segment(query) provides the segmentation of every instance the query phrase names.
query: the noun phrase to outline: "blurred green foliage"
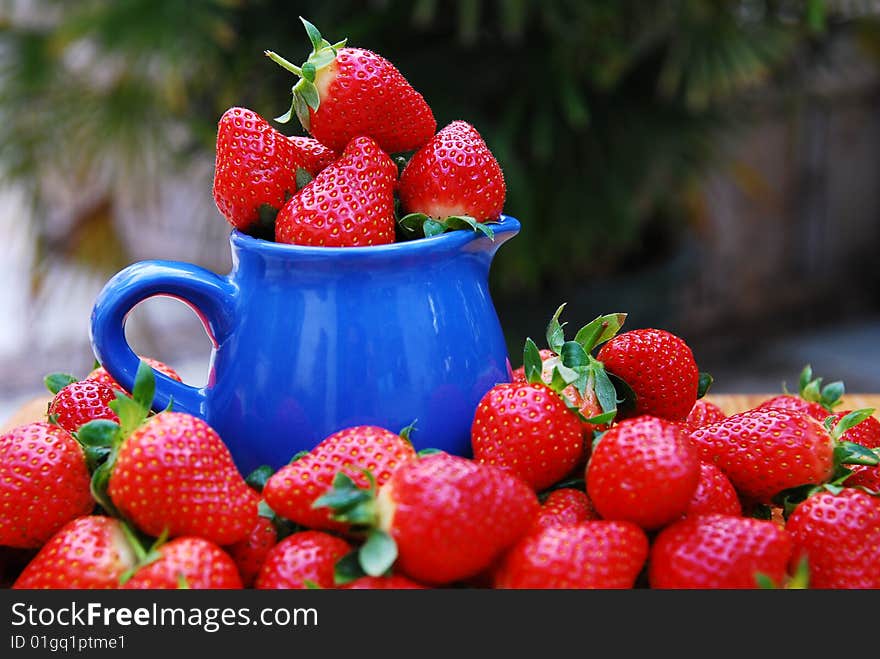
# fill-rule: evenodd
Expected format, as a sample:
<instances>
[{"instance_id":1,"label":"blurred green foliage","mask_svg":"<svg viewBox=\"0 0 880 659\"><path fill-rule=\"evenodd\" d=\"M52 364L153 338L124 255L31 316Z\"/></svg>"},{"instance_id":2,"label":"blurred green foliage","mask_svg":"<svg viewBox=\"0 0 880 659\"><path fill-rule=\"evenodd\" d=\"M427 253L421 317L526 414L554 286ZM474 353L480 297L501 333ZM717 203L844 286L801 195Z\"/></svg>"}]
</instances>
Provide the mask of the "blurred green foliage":
<instances>
[{"instance_id":1,"label":"blurred green foliage","mask_svg":"<svg viewBox=\"0 0 880 659\"><path fill-rule=\"evenodd\" d=\"M752 93L763 82L783 75L802 53L819 47L833 19L822 1L752 0L459 0L375 1L163 0L85 0L66 2L39 1L9 3L0 15L0 171L6 177L26 182L38 203L53 173L85 180L101 175L112 185L149 186L150 176L199 151L212 152L217 119L229 105L246 105L267 117L280 115L289 104L290 77L262 56L267 48L298 62L310 48L297 16L309 17L332 42L347 36L350 44L375 50L392 60L431 104L440 126L460 117L477 126L501 162L509 186L507 212L522 219L525 229L500 258L496 279L502 290L537 289L545 284L612 271L636 253L646 231L676 231L691 213L693 186L713 163L720 137L749 119Z\"/></svg>"}]
</instances>

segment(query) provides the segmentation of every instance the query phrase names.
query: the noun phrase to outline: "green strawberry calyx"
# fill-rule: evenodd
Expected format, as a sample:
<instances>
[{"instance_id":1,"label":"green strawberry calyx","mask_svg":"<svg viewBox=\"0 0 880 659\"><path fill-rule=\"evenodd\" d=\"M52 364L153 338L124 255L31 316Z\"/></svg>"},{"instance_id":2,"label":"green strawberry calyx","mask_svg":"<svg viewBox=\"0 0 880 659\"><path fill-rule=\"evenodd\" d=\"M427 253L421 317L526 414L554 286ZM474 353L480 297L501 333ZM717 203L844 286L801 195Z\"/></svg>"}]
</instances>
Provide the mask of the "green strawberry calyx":
<instances>
[{"instance_id":1,"label":"green strawberry calyx","mask_svg":"<svg viewBox=\"0 0 880 659\"><path fill-rule=\"evenodd\" d=\"M292 88L292 100L290 109L284 114L274 119L280 123L288 123L294 114L298 117L304 129L310 130L310 120L309 109L317 112L320 106L320 95L315 84L315 78L318 71L326 67L335 60L339 50L345 46L346 40L332 44L326 40L315 26L305 19L300 17L312 46L312 50L307 59L301 66L297 66L273 51L267 50L263 53L281 67L297 76L299 80Z\"/></svg>"},{"instance_id":2,"label":"green strawberry calyx","mask_svg":"<svg viewBox=\"0 0 880 659\"><path fill-rule=\"evenodd\" d=\"M490 223L479 222L475 218L468 216L448 216L444 218L435 218L422 213L410 213L397 220L408 237L417 236L420 232L426 238L437 236L449 231L470 229L477 233L481 233L494 241L494 230Z\"/></svg>"},{"instance_id":3,"label":"green strawberry calyx","mask_svg":"<svg viewBox=\"0 0 880 659\"><path fill-rule=\"evenodd\" d=\"M364 537L364 542L336 563L334 577L336 585L343 585L365 575L374 576L388 575L398 556L397 545L389 533L381 528L381 512L377 500L378 493L374 476L367 470L362 470L369 480L368 488L360 488L346 473L340 472L335 476L331 489L312 503L313 508L331 508L331 519L351 525L351 533Z\"/></svg>"},{"instance_id":4,"label":"green strawberry calyx","mask_svg":"<svg viewBox=\"0 0 880 659\"><path fill-rule=\"evenodd\" d=\"M44 377L43 381L48 391L54 395L56 395L65 387L78 381L78 378L70 374L57 372L59 373L52 373Z\"/></svg>"},{"instance_id":5,"label":"green strawberry calyx","mask_svg":"<svg viewBox=\"0 0 880 659\"><path fill-rule=\"evenodd\" d=\"M845 384L841 381L835 381L822 386L823 378L814 376L811 364L806 364L799 377L799 394L804 400L817 403L830 412L842 403L842 397L845 392Z\"/></svg>"},{"instance_id":6,"label":"green strawberry calyx","mask_svg":"<svg viewBox=\"0 0 880 659\"><path fill-rule=\"evenodd\" d=\"M523 356L523 364L526 380L533 384L544 384L560 395L568 386L573 385L583 399L588 391L594 393L602 412L587 419L568 397L562 396L569 408L584 422L599 425L609 423L616 417L620 405L634 402L634 394L628 385L605 370L604 365L590 354L595 348L613 337L623 325L626 319L626 313L617 313L599 316L578 331L573 340L565 340L565 323L559 322L566 303L559 306L548 324L545 335L547 346L556 355L548 382L544 376L544 366L537 344L530 338L526 338Z\"/></svg>"}]
</instances>

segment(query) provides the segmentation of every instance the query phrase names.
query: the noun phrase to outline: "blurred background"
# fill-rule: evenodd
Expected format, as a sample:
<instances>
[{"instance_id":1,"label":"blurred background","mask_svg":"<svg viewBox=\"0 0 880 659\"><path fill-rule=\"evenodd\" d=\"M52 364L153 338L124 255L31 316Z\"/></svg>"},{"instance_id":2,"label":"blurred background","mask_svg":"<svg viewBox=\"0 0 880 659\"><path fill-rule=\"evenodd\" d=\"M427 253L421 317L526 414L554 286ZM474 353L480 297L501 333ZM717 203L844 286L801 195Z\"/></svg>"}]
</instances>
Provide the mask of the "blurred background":
<instances>
[{"instance_id":1,"label":"blurred background","mask_svg":"<svg viewBox=\"0 0 880 659\"><path fill-rule=\"evenodd\" d=\"M229 267L226 224L211 199L216 122L227 107L243 104L270 118L288 109L291 77L261 55L268 48L301 62L310 50L297 16L307 16L328 38L375 50L393 61L432 106L440 126L460 117L475 125L499 159L508 183L507 212L522 219L523 234L503 247L492 269L492 292L517 365L525 336L542 337L546 322L561 302L569 303L564 318L578 326L602 313L627 311L627 328L660 326L686 337L703 369L715 375L714 392L776 392L809 361L818 375L844 380L851 392L880 391L880 267L880 2L849 0L478 0L438 1L78 0L0 0L0 418L41 390L44 373L62 370L84 377L93 364L87 329L91 305L107 278L130 262L150 258L186 260L224 273ZM130 317L127 336L135 349L175 366L192 385L205 383L210 344L194 314L178 302L158 298L141 305Z\"/></svg>"}]
</instances>

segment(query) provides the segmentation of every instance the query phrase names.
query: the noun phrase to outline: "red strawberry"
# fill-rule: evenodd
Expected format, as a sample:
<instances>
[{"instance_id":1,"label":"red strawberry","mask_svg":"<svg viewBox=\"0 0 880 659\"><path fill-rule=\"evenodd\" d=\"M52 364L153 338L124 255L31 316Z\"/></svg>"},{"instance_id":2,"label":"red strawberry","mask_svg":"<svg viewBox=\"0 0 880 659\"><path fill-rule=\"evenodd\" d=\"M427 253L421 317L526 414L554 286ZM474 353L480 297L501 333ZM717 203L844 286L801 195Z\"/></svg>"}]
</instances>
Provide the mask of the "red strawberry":
<instances>
[{"instance_id":1,"label":"red strawberry","mask_svg":"<svg viewBox=\"0 0 880 659\"><path fill-rule=\"evenodd\" d=\"M499 468L440 452L407 462L396 470L374 498L358 488L342 473L334 480L334 489L315 504L333 506L342 522L354 519L373 529L359 552L359 563L366 573L375 576L383 575L395 562L401 572L427 585L445 584L473 577L490 566L498 556L529 530L539 509L537 497L528 485L512 474Z\"/></svg>"},{"instance_id":2,"label":"red strawberry","mask_svg":"<svg viewBox=\"0 0 880 659\"><path fill-rule=\"evenodd\" d=\"M116 519L102 516L84 516L71 521L58 531L43 547L23 571L12 587L18 589L113 589L119 587L120 580L125 573L134 567L136 560L134 551L127 540L120 521Z\"/></svg>"},{"instance_id":3,"label":"red strawberry","mask_svg":"<svg viewBox=\"0 0 880 659\"><path fill-rule=\"evenodd\" d=\"M126 391L103 367L97 367L86 376L85 380L92 381L96 381L111 387L113 390ZM141 360L146 362L149 366L174 380L181 382L182 380L178 373L171 367L160 361L146 357L140 357Z\"/></svg>"},{"instance_id":4,"label":"red strawberry","mask_svg":"<svg viewBox=\"0 0 880 659\"><path fill-rule=\"evenodd\" d=\"M330 247L379 245L395 242L394 190L398 168L370 137L357 137L350 142L340 158L325 169L289 201L278 214L275 227L275 240L281 243Z\"/></svg>"},{"instance_id":5,"label":"red strawberry","mask_svg":"<svg viewBox=\"0 0 880 659\"><path fill-rule=\"evenodd\" d=\"M553 491L549 494L533 524L532 529L536 531L553 526L559 526L600 519L590 500L585 492L572 488L562 488Z\"/></svg>"},{"instance_id":6,"label":"red strawberry","mask_svg":"<svg viewBox=\"0 0 880 659\"><path fill-rule=\"evenodd\" d=\"M363 576L343 586L344 589L365 589L372 590L376 589L389 590L412 589L426 589L427 587L401 575L393 575L379 577Z\"/></svg>"},{"instance_id":7,"label":"red strawberry","mask_svg":"<svg viewBox=\"0 0 880 659\"><path fill-rule=\"evenodd\" d=\"M262 493L272 510L283 517L303 526L316 529L343 530L349 526L331 519L331 511L327 508L312 508L313 502L331 488L336 474L341 471L350 477L362 488L370 484L362 470L369 470L378 487L383 485L400 465L417 457L411 442L401 436L376 426L357 426L342 430L329 436L308 453L282 468L269 479Z\"/></svg>"},{"instance_id":8,"label":"red strawberry","mask_svg":"<svg viewBox=\"0 0 880 659\"><path fill-rule=\"evenodd\" d=\"M314 176L336 158L334 152L315 141L304 138L289 138L274 129L261 116L246 108L234 107L226 111L220 119L218 127L213 195L218 208L232 226L243 231L250 231L263 222L270 225L274 216L297 190L296 175L298 167Z\"/></svg>"},{"instance_id":9,"label":"red strawberry","mask_svg":"<svg viewBox=\"0 0 880 659\"><path fill-rule=\"evenodd\" d=\"M567 407L561 396L544 384L510 383L497 385L485 394L478 405L472 426L471 435L474 459L481 463L495 465L509 470L521 478L537 491L550 486L572 471L584 455L585 447L580 420Z\"/></svg>"},{"instance_id":10,"label":"red strawberry","mask_svg":"<svg viewBox=\"0 0 880 659\"><path fill-rule=\"evenodd\" d=\"M604 433L594 449L586 470L587 492L597 511L603 519L631 521L646 529L657 529L681 516L686 510L696 490L700 476L699 457L679 424L648 416L621 421Z\"/></svg>"},{"instance_id":11,"label":"red strawberry","mask_svg":"<svg viewBox=\"0 0 880 659\"><path fill-rule=\"evenodd\" d=\"M704 461L716 464L727 476L740 494L763 503L768 503L777 494L787 489L807 484L818 484L827 481L833 475L835 442L830 433L815 419L801 412L777 408L766 408L753 410L730 416L724 420L693 431L690 436Z\"/></svg>"},{"instance_id":12,"label":"red strawberry","mask_svg":"<svg viewBox=\"0 0 880 659\"><path fill-rule=\"evenodd\" d=\"M113 388L105 384L90 380L84 380L69 384L59 391L51 401L48 411L49 416L60 426L70 432L76 432L81 426L90 421L98 419L105 419L118 422L119 418L116 413L109 407L109 403L116 399L116 393Z\"/></svg>"},{"instance_id":13,"label":"red strawberry","mask_svg":"<svg viewBox=\"0 0 880 659\"><path fill-rule=\"evenodd\" d=\"M275 545L268 554L255 583L256 589L302 589L313 585L323 588L335 588L334 573L336 562L351 551L350 545L342 539L324 532L311 530L294 533Z\"/></svg>"},{"instance_id":14,"label":"red strawberry","mask_svg":"<svg viewBox=\"0 0 880 659\"><path fill-rule=\"evenodd\" d=\"M214 543L199 537L186 536L176 538L158 547L159 558L137 569L133 576L120 587L125 589L242 589L242 583L236 565L229 555Z\"/></svg>"},{"instance_id":15,"label":"red strawberry","mask_svg":"<svg viewBox=\"0 0 880 659\"><path fill-rule=\"evenodd\" d=\"M774 522L747 518L713 514L690 517L664 528L653 543L649 562L649 580L652 588L671 589L750 589L758 587L757 575L764 575L780 586L784 582L793 544L787 532Z\"/></svg>"},{"instance_id":16,"label":"red strawberry","mask_svg":"<svg viewBox=\"0 0 880 659\"><path fill-rule=\"evenodd\" d=\"M880 589L880 498L856 489L846 488L837 494L826 491L811 496L797 506L785 525L793 540L792 567L804 557L808 560L810 588L822 589L837 588L857 589Z\"/></svg>"},{"instance_id":17,"label":"red strawberry","mask_svg":"<svg viewBox=\"0 0 880 659\"><path fill-rule=\"evenodd\" d=\"M58 426L43 422L35 422L14 428L0 437L0 536L0 545L24 548L36 548L42 545L70 520L90 513L96 504L90 493L90 477L82 448L69 432Z\"/></svg>"},{"instance_id":18,"label":"red strawberry","mask_svg":"<svg viewBox=\"0 0 880 659\"><path fill-rule=\"evenodd\" d=\"M256 522L259 496L247 485L237 470L228 449L216 432L204 421L185 413L163 412L151 418L123 441L113 465L107 490L112 502L122 514L148 535L159 536L166 530L170 537L196 535L221 545L235 543L247 536Z\"/></svg>"},{"instance_id":19,"label":"red strawberry","mask_svg":"<svg viewBox=\"0 0 880 659\"><path fill-rule=\"evenodd\" d=\"M393 153L417 150L435 134L436 124L432 111L423 98L388 60L375 53L359 48L344 47L345 41L332 45L323 39L317 29L307 21L301 18L314 48L301 69L269 50L265 53L271 59L301 79L293 88L291 111L275 120L287 123L295 112L305 129L322 143L337 151L342 150L354 137L367 136L375 140L386 153Z\"/></svg>"},{"instance_id":20,"label":"red strawberry","mask_svg":"<svg viewBox=\"0 0 880 659\"><path fill-rule=\"evenodd\" d=\"M415 153L401 174L399 192L402 207L408 213L418 213L437 220L465 216L480 222L497 220L502 211L506 194L506 186L501 168L476 129L465 121L454 121L439 132L423 147Z\"/></svg>"},{"instance_id":21,"label":"red strawberry","mask_svg":"<svg viewBox=\"0 0 880 659\"><path fill-rule=\"evenodd\" d=\"M692 428L697 428L723 420L727 416L720 407L709 401L704 398L700 398L696 402L687 417L686 424Z\"/></svg>"},{"instance_id":22,"label":"red strawberry","mask_svg":"<svg viewBox=\"0 0 880 659\"><path fill-rule=\"evenodd\" d=\"M692 352L684 340L664 330L656 329L640 329L618 334L604 344L597 355L598 360L604 364L606 370L624 380L636 394L635 409L626 415L618 414L618 420L627 416L649 415L675 421L684 421L696 403L699 384L699 371Z\"/></svg>"},{"instance_id":23,"label":"red strawberry","mask_svg":"<svg viewBox=\"0 0 880 659\"><path fill-rule=\"evenodd\" d=\"M755 408L760 410L772 408L798 411L807 414L822 423L832 413L817 402L808 401L796 395L788 394L784 394L769 399L763 402Z\"/></svg>"},{"instance_id":24,"label":"red strawberry","mask_svg":"<svg viewBox=\"0 0 880 659\"><path fill-rule=\"evenodd\" d=\"M539 533L526 536L508 552L495 576L495 587L505 589L632 589L647 557L649 549L646 534L636 525L626 521L588 521L577 524L549 527Z\"/></svg>"},{"instance_id":25,"label":"red strawberry","mask_svg":"<svg viewBox=\"0 0 880 659\"><path fill-rule=\"evenodd\" d=\"M742 516L742 505L731 482L719 468L713 464L705 462L700 462L700 476L696 490L685 513L688 517L703 514L723 514L733 516Z\"/></svg>"},{"instance_id":26,"label":"red strawberry","mask_svg":"<svg viewBox=\"0 0 880 659\"><path fill-rule=\"evenodd\" d=\"M277 544L278 536L275 526L271 520L263 516L259 516L256 523L247 536L236 543L223 548L236 564L244 587L252 586L270 550Z\"/></svg>"}]
</instances>

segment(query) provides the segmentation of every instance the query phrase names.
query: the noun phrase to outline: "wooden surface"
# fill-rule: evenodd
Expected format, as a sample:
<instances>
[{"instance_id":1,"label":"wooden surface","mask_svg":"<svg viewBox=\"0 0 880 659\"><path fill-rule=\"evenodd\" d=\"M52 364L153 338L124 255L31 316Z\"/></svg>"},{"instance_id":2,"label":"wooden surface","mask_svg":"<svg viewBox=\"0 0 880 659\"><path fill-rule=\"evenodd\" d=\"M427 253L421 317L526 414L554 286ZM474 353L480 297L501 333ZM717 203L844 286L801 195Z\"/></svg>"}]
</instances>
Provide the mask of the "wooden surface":
<instances>
[{"instance_id":1,"label":"wooden surface","mask_svg":"<svg viewBox=\"0 0 880 659\"><path fill-rule=\"evenodd\" d=\"M37 420L45 420L47 407L51 397L45 396L36 398L26 403L9 417L3 420L0 426L0 434L18 425ZM706 397L719 406L727 415L750 409L776 394L711 394ZM876 410L875 414L880 420L880 394L846 394L843 399L843 404L837 409L844 410L867 408L872 408Z\"/></svg>"}]
</instances>

